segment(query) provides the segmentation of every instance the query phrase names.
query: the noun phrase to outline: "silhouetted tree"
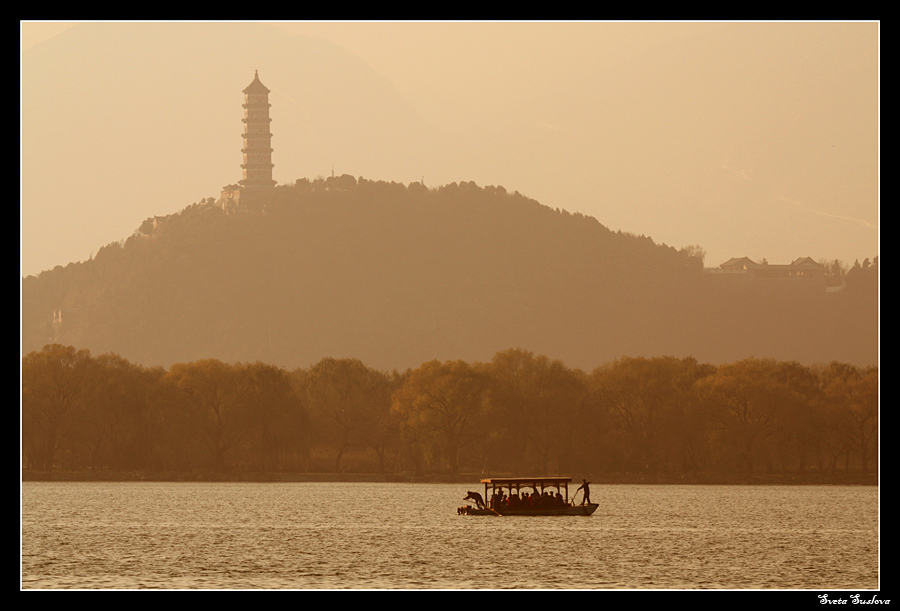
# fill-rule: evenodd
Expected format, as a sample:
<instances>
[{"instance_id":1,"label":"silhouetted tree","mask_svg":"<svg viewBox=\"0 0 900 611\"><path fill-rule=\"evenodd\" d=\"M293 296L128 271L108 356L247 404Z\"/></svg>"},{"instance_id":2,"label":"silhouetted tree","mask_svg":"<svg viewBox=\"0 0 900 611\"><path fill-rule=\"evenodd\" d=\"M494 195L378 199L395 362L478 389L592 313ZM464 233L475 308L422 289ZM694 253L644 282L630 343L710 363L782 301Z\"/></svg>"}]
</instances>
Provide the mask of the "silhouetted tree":
<instances>
[{"instance_id":1,"label":"silhouetted tree","mask_svg":"<svg viewBox=\"0 0 900 611\"><path fill-rule=\"evenodd\" d=\"M824 388L825 401L832 407L833 424L837 427L837 435L849 440L851 449L859 456L862 473L868 473L869 467L877 454L878 426L878 370L874 367L862 369L848 365L832 364L829 374L829 379Z\"/></svg>"},{"instance_id":2,"label":"silhouetted tree","mask_svg":"<svg viewBox=\"0 0 900 611\"><path fill-rule=\"evenodd\" d=\"M324 358L311 367L303 383L321 439L335 450L334 471L340 472L342 458L347 448L369 446L379 449L387 441L390 413L390 383L386 375L371 369L357 359L344 359Z\"/></svg>"},{"instance_id":3,"label":"silhouetted tree","mask_svg":"<svg viewBox=\"0 0 900 611\"><path fill-rule=\"evenodd\" d=\"M245 406L241 413L243 425L249 433L243 440L248 452L247 459L264 471L281 470L306 464L311 442L311 423L304 403L295 391L287 372L275 366L258 362L246 366L246 383L250 386L243 396Z\"/></svg>"},{"instance_id":4,"label":"silhouetted tree","mask_svg":"<svg viewBox=\"0 0 900 611\"><path fill-rule=\"evenodd\" d=\"M212 468L216 471L228 470L231 455L249 433L243 425L246 421L243 412L246 406L245 400L250 388L244 377L246 372L241 366L226 364L216 359L206 359L186 364L180 363L172 366L167 375L168 380L178 389L180 404L198 433L201 442L205 443L211 457Z\"/></svg>"},{"instance_id":5,"label":"silhouetted tree","mask_svg":"<svg viewBox=\"0 0 900 611\"><path fill-rule=\"evenodd\" d=\"M444 456L449 473L456 474L459 470L459 452L464 448L477 445L479 438L484 435L482 421L486 408L486 397L488 386L488 378L486 372L463 361L440 362L436 360L424 363L411 372L400 388L394 393L392 409L402 417L407 425L425 436L418 436L432 445L432 455Z\"/></svg>"},{"instance_id":6,"label":"silhouetted tree","mask_svg":"<svg viewBox=\"0 0 900 611\"><path fill-rule=\"evenodd\" d=\"M765 445L778 429L780 417L785 410L803 400L802 396L779 375L779 364L772 359L760 359L751 358L720 366L714 374L698 382L698 387L709 409L709 416L718 426L723 447L733 449L741 469L746 474L754 473L754 463L769 454Z\"/></svg>"},{"instance_id":7,"label":"silhouetted tree","mask_svg":"<svg viewBox=\"0 0 900 611\"><path fill-rule=\"evenodd\" d=\"M80 442L88 449L90 465L94 468L108 468L117 470L149 468L152 463L154 437L157 433L151 400L154 388L159 384L159 371L144 369L115 354L102 354L94 358L87 381L87 389L80 429Z\"/></svg>"},{"instance_id":8,"label":"silhouetted tree","mask_svg":"<svg viewBox=\"0 0 900 611\"><path fill-rule=\"evenodd\" d=\"M55 468L63 454L72 450L72 440L69 435L81 416L78 412L82 406L82 397L85 387L85 379L92 361L88 350L77 350L73 347L55 344L46 346L40 352L31 352L22 359L22 416L23 462L26 466L39 470L50 471Z\"/></svg>"},{"instance_id":9,"label":"silhouetted tree","mask_svg":"<svg viewBox=\"0 0 900 611\"><path fill-rule=\"evenodd\" d=\"M654 472L664 467L678 469L695 462L699 441L696 427L685 408L690 408L694 399L692 395L695 382L709 372L709 368L702 368L693 358L679 359L671 357L645 358L622 358L597 369L591 375L592 390L607 410L614 416L617 429L622 436L622 448L629 454L625 459L630 468Z\"/></svg>"}]
</instances>

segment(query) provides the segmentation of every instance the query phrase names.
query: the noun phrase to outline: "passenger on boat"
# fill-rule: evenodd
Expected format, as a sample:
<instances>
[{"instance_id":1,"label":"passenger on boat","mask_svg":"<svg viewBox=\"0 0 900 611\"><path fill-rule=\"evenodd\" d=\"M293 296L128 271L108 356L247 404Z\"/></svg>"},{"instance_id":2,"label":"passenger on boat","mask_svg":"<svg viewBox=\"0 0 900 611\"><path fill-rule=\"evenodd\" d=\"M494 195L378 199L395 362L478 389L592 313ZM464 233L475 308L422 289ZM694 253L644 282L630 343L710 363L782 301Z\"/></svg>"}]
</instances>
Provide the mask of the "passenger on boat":
<instances>
[{"instance_id":1,"label":"passenger on boat","mask_svg":"<svg viewBox=\"0 0 900 611\"><path fill-rule=\"evenodd\" d=\"M578 490L583 490L583 497L581 505L589 504L591 503L590 498L590 492L589 483L583 478L583 484L575 491L577 495Z\"/></svg>"}]
</instances>

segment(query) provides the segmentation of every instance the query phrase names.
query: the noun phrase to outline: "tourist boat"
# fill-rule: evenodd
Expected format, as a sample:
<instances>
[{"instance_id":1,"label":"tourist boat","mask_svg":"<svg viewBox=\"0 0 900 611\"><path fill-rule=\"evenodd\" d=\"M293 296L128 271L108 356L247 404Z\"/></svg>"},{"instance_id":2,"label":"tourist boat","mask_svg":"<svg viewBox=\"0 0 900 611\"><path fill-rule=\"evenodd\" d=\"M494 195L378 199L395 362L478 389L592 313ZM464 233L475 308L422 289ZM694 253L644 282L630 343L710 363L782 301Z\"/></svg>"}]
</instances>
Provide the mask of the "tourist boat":
<instances>
[{"instance_id":1,"label":"tourist boat","mask_svg":"<svg viewBox=\"0 0 900 611\"><path fill-rule=\"evenodd\" d=\"M458 508L458 514L463 515L528 516L558 516L562 515L589 516L593 514L599 505L596 503L578 505L568 499L568 486L572 479L568 477L525 477L523 478L492 478L480 480L484 486L483 506L476 501L477 493L471 492L462 500L472 500L476 506L468 505Z\"/></svg>"}]
</instances>

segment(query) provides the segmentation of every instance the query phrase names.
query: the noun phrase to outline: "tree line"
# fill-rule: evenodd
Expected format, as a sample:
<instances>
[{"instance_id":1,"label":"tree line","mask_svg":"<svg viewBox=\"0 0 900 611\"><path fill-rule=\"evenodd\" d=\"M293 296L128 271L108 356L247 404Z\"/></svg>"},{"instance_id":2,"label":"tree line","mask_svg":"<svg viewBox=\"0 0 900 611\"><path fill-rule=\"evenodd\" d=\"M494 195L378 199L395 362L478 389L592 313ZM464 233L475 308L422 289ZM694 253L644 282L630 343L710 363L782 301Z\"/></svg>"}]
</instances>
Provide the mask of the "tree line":
<instances>
[{"instance_id":1,"label":"tree line","mask_svg":"<svg viewBox=\"0 0 900 611\"><path fill-rule=\"evenodd\" d=\"M302 472L443 473L530 473L657 474L726 473L748 475L772 473L871 473L877 469L879 384L877 367L860 367L837 362L811 367L791 362L751 358L716 366L685 357L622 358L586 372L520 348L498 352L490 362L430 361L403 372L378 371L353 358L325 358L310 367L291 370L260 362L228 364L213 358L149 369L110 353L93 356L86 350L53 343L22 358L21 431L22 468L37 471L68 470L246 473Z\"/></svg>"}]
</instances>

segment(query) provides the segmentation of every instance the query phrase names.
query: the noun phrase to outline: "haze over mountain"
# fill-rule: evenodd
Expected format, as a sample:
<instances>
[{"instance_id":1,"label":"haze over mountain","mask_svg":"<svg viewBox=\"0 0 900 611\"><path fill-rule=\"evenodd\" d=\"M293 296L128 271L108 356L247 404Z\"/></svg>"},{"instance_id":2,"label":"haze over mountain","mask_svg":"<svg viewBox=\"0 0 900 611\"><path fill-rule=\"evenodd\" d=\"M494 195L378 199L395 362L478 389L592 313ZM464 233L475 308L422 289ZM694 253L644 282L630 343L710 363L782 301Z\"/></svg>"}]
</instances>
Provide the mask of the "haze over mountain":
<instances>
[{"instance_id":1,"label":"haze over mountain","mask_svg":"<svg viewBox=\"0 0 900 611\"><path fill-rule=\"evenodd\" d=\"M522 347L588 370L623 356L670 355L717 363L758 356L809 363L837 361L871 365L877 358L877 283L871 274L848 275L846 290L828 294L822 277L754 279L703 273L699 258L643 237L611 231L592 217L555 210L501 187L462 183L431 189L418 183L407 185L342 176L278 187L257 204L225 210L210 199L190 206L178 214L148 219L127 241L102 247L92 260L57 268L23 280L23 351L37 350L49 343L72 345L99 353L113 352L140 364L165 366L208 358L232 362L260 361L287 367L306 367L325 357L356 358L377 369L405 369L435 358L486 361L507 348Z\"/></svg>"},{"instance_id":2,"label":"haze over mountain","mask_svg":"<svg viewBox=\"0 0 900 611\"><path fill-rule=\"evenodd\" d=\"M852 261L878 255L878 23L584 24L335 24L299 23L81 23L22 52L22 273L26 275L87 258L101 246L127 237L144 218L175 212L240 178L241 92L257 69L271 91L275 179L282 183L334 173L433 186L468 180L518 191L548 206L591 215L612 229L647 235L677 248L696 243L708 251L707 266L740 255L782 264L801 256Z\"/></svg>"}]
</instances>

